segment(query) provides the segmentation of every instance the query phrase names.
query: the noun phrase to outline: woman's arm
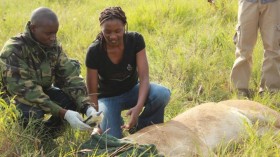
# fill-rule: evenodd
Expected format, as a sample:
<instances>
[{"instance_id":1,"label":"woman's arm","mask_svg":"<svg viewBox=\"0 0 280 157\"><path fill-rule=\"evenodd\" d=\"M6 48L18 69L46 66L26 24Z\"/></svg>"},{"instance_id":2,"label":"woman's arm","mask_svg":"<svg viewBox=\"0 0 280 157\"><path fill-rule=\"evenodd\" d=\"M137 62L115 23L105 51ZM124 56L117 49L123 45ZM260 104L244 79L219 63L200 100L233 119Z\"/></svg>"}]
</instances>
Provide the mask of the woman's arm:
<instances>
[{"instance_id":1,"label":"woman's arm","mask_svg":"<svg viewBox=\"0 0 280 157\"><path fill-rule=\"evenodd\" d=\"M150 85L149 82L149 70L148 63L146 55L145 49L144 49L137 53L136 58L137 65L139 77L139 82L140 80L139 87L139 91L138 100L136 106L130 109L126 114L128 117L130 114L130 121L126 124L120 127L124 129L129 129L136 125L138 120L138 118L144 106L149 90Z\"/></svg>"},{"instance_id":2,"label":"woman's arm","mask_svg":"<svg viewBox=\"0 0 280 157\"><path fill-rule=\"evenodd\" d=\"M146 53L145 49L144 49L137 53L136 58L137 65L138 69L139 79L139 91L138 100L136 106L142 107L143 108L145 102L149 91L149 85L150 87L149 80L149 70L148 63L146 55Z\"/></svg>"},{"instance_id":3,"label":"woman's arm","mask_svg":"<svg viewBox=\"0 0 280 157\"><path fill-rule=\"evenodd\" d=\"M97 98L98 92L97 94L98 90L98 70L94 69L87 68L86 79L87 87L89 95L89 96L91 100L94 104L95 105L94 107L98 112L98 96Z\"/></svg>"}]
</instances>

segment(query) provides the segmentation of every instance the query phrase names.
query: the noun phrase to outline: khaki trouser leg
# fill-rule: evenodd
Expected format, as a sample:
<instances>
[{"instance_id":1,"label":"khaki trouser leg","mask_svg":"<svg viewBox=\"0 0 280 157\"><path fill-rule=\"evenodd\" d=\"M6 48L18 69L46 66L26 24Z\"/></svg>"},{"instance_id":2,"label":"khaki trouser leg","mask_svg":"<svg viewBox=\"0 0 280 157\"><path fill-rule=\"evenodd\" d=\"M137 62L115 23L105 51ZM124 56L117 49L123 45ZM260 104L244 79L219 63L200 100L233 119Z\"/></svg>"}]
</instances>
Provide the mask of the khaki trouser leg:
<instances>
[{"instance_id":1,"label":"khaki trouser leg","mask_svg":"<svg viewBox=\"0 0 280 157\"><path fill-rule=\"evenodd\" d=\"M274 2L261 5L260 10L261 11L259 23L264 49L264 59L262 69L261 83L260 90L263 89L267 88L271 91L278 90L280 89L280 0Z\"/></svg>"},{"instance_id":2,"label":"khaki trouser leg","mask_svg":"<svg viewBox=\"0 0 280 157\"><path fill-rule=\"evenodd\" d=\"M240 89L248 89L249 85L249 81L251 73L252 65L252 55L253 49L256 43L258 33L259 13L258 7L258 3L254 3L248 2L245 0L239 0L238 20L236 36L236 59L233 66L231 73L231 79L235 88Z\"/></svg>"}]
</instances>

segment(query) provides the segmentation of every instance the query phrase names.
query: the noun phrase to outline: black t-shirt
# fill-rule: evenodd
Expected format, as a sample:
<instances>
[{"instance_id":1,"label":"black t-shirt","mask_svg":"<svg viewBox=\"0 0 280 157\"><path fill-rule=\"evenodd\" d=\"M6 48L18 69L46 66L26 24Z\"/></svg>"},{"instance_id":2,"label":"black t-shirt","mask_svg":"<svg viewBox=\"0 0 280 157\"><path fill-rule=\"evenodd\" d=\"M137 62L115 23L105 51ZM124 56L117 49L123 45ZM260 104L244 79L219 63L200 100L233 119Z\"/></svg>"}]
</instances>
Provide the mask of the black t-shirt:
<instances>
[{"instance_id":1,"label":"black t-shirt","mask_svg":"<svg viewBox=\"0 0 280 157\"><path fill-rule=\"evenodd\" d=\"M137 84L138 80L138 75L136 61L136 54L145 48L145 43L142 35L136 32L129 32L124 35L124 52L123 57L120 63L116 64L112 63L108 56L106 51L100 46L100 42L101 41L97 40L92 43L88 49L86 57L86 66L91 69L95 69L98 70L99 81L98 84L98 92L101 93L97 96L100 98L103 97L107 97L116 96L128 91Z\"/></svg>"}]
</instances>

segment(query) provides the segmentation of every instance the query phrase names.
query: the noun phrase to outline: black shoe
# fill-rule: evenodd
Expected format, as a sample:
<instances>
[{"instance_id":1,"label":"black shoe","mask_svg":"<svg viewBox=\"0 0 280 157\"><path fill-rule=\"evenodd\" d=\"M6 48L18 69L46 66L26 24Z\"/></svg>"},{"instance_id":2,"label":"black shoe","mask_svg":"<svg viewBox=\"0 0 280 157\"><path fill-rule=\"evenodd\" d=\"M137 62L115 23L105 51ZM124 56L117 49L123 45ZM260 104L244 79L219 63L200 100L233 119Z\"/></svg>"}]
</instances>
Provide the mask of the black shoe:
<instances>
[{"instance_id":1,"label":"black shoe","mask_svg":"<svg viewBox=\"0 0 280 157\"><path fill-rule=\"evenodd\" d=\"M43 153L50 154L55 154L57 153L58 145L53 139L43 139L41 145L41 149L45 152Z\"/></svg>"},{"instance_id":2,"label":"black shoe","mask_svg":"<svg viewBox=\"0 0 280 157\"><path fill-rule=\"evenodd\" d=\"M264 88L260 88L258 94L260 97L263 97L267 95L270 96L274 96L275 94L279 93L280 90L278 89L272 89Z\"/></svg>"},{"instance_id":3,"label":"black shoe","mask_svg":"<svg viewBox=\"0 0 280 157\"><path fill-rule=\"evenodd\" d=\"M240 99L245 99L243 98L248 99L250 98L250 93L248 89L238 89L237 93L237 97Z\"/></svg>"},{"instance_id":4,"label":"black shoe","mask_svg":"<svg viewBox=\"0 0 280 157\"><path fill-rule=\"evenodd\" d=\"M265 94L265 91L259 91L258 94L261 98L263 98Z\"/></svg>"}]
</instances>

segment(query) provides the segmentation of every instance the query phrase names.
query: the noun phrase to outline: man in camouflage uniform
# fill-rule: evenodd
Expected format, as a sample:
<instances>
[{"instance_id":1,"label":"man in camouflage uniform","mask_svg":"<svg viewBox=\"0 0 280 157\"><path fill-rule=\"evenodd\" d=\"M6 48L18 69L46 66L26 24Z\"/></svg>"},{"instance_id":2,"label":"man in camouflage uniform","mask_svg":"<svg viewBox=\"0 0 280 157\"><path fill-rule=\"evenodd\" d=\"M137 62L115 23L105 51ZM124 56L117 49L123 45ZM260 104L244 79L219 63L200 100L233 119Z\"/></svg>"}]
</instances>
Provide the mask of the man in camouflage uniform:
<instances>
[{"instance_id":1,"label":"man in camouflage uniform","mask_svg":"<svg viewBox=\"0 0 280 157\"><path fill-rule=\"evenodd\" d=\"M84 124L81 115L77 111L78 111L89 116L97 113L87 95L86 87L83 78L80 77L80 67L79 62L69 59L62 50L62 48L56 40L56 35L58 30L59 24L56 14L52 10L42 7L33 11L30 21L27 24L25 32L9 39L5 44L0 54L0 67L2 86L5 93L11 97L15 96L16 105L19 111L21 111L21 118L23 121L24 127L26 127L30 118L43 119L45 113L50 113L52 116L44 124L51 135L61 131L64 118L73 128L82 130L91 129L90 125ZM52 138L56 138L54 134Z\"/></svg>"}]
</instances>

